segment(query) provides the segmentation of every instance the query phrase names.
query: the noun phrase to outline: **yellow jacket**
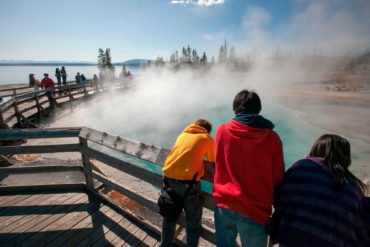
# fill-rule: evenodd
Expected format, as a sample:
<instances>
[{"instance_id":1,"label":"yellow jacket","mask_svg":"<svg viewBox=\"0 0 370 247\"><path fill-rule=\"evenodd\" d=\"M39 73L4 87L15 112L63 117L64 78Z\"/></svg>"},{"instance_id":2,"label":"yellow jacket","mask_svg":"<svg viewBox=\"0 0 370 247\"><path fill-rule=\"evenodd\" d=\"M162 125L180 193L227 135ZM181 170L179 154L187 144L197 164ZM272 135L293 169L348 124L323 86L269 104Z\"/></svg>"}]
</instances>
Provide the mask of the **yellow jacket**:
<instances>
[{"instance_id":1,"label":"yellow jacket","mask_svg":"<svg viewBox=\"0 0 370 247\"><path fill-rule=\"evenodd\" d=\"M166 177L178 180L192 180L196 172L199 172L196 179L198 182L204 174L204 169L203 162L204 158L209 161L215 162L214 142L213 138L208 134L206 129L196 124L191 124L185 128L183 132L178 137L166 160L165 164L162 170L165 177Z\"/></svg>"}]
</instances>

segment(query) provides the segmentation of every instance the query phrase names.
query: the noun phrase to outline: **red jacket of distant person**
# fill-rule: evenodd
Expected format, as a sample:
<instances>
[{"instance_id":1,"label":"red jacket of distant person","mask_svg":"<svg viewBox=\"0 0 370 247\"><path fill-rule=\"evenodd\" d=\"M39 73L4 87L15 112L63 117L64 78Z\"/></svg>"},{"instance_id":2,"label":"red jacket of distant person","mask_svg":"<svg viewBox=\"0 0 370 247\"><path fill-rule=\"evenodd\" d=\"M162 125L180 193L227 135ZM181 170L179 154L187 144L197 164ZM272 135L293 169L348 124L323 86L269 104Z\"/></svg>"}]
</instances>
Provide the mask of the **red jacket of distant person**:
<instances>
[{"instance_id":1,"label":"red jacket of distant person","mask_svg":"<svg viewBox=\"0 0 370 247\"><path fill-rule=\"evenodd\" d=\"M216 200L216 205L221 208L225 208L233 211L261 224L266 224L271 214L272 210L273 197L275 188L282 178L284 171L284 161L283 156L282 143L277 133L268 128L255 128L239 122L234 119L220 126L217 131L215 144L216 150L216 171L214 179L213 195Z\"/></svg>"},{"instance_id":2,"label":"red jacket of distant person","mask_svg":"<svg viewBox=\"0 0 370 247\"><path fill-rule=\"evenodd\" d=\"M55 83L54 82L51 78L47 77L45 78L43 78L41 82L41 88L45 89L47 88L54 87Z\"/></svg>"}]
</instances>

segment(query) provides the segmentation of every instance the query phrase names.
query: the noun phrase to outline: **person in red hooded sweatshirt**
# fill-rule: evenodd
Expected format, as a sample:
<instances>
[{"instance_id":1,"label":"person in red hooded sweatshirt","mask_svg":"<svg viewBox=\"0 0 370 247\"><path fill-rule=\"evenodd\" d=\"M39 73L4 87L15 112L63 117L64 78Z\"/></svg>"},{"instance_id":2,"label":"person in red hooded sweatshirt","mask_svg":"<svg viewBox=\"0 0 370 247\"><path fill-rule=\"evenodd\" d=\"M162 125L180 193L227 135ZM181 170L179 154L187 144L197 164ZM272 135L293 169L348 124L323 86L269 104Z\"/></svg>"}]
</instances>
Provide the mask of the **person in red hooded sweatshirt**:
<instances>
[{"instance_id":1,"label":"person in red hooded sweatshirt","mask_svg":"<svg viewBox=\"0 0 370 247\"><path fill-rule=\"evenodd\" d=\"M235 118L219 127L216 133L215 147L216 157L213 195L216 200L215 216L216 242L217 246L235 246L238 232L243 246L266 247L267 243L267 223L272 211L274 191L282 178L284 171L284 164L282 143L277 133L273 130L274 124L260 115L261 108L261 101L257 93L243 89L234 97L233 106Z\"/></svg>"},{"instance_id":2,"label":"person in red hooded sweatshirt","mask_svg":"<svg viewBox=\"0 0 370 247\"><path fill-rule=\"evenodd\" d=\"M48 98L50 106L50 108L53 108L54 106L53 96L53 92L55 85L54 81L51 79L47 73L44 73L44 77L41 82L41 88L44 89L45 89L45 93Z\"/></svg>"}]
</instances>

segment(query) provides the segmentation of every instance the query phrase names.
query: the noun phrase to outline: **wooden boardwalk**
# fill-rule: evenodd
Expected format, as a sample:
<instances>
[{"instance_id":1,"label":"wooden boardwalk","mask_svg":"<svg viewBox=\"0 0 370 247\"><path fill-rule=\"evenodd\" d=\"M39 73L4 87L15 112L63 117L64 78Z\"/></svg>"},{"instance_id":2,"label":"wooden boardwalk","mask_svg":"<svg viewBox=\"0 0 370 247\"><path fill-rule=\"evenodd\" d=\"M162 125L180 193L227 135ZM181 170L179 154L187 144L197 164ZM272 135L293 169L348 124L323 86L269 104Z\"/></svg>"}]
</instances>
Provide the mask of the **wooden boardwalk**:
<instances>
[{"instance_id":1,"label":"wooden boardwalk","mask_svg":"<svg viewBox=\"0 0 370 247\"><path fill-rule=\"evenodd\" d=\"M7 193L1 193L0 198L0 246L117 246L159 246L159 234L150 229L132 216L122 214L105 204L95 195L88 193L84 190L70 192L47 192Z\"/></svg>"}]
</instances>

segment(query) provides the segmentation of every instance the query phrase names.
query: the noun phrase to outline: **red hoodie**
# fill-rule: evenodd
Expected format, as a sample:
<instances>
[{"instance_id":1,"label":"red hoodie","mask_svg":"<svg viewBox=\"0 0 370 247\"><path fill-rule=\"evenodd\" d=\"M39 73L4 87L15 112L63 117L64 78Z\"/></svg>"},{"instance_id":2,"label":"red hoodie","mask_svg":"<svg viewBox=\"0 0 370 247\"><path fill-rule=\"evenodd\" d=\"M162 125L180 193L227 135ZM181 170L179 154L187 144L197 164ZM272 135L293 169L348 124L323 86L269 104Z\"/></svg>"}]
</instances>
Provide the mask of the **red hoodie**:
<instances>
[{"instance_id":1,"label":"red hoodie","mask_svg":"<svg viewBox=\"0 0 370 247\"><path fill-rule=\"evenodd\" d=\"M235 120L232 120L227 123L220 126L217 131L216 136L216 167L214 180L213 195L215 197L217 207L226 208L245 216L254 221L262 224L266 224L268 219L271 214L274 189L280 181L284 172L284 161L283 156L282 143L277 133L270 129L266 128L255 128L241 123Z\"/></svg>"}]
</instances>

